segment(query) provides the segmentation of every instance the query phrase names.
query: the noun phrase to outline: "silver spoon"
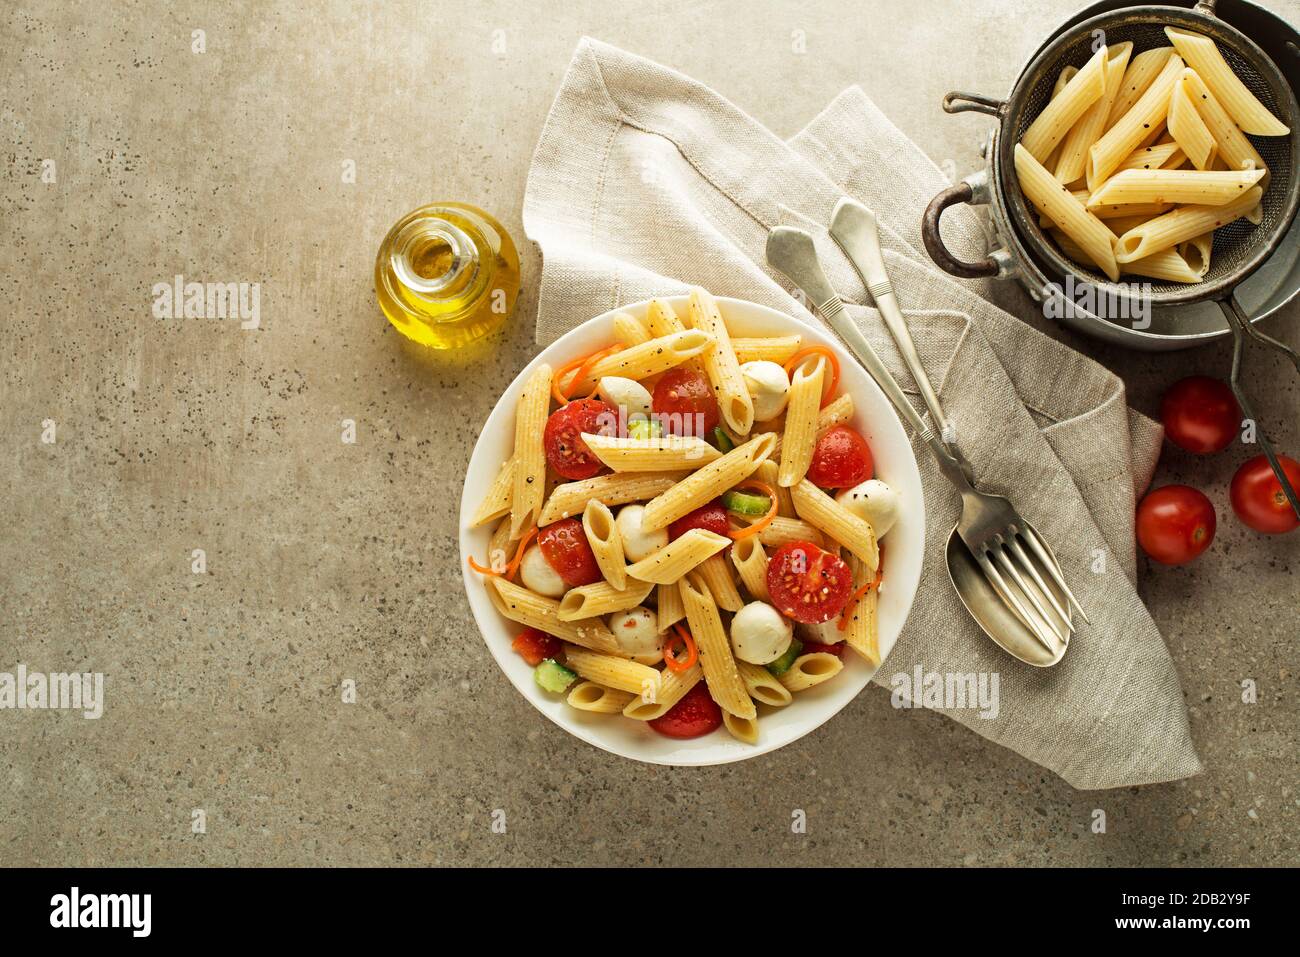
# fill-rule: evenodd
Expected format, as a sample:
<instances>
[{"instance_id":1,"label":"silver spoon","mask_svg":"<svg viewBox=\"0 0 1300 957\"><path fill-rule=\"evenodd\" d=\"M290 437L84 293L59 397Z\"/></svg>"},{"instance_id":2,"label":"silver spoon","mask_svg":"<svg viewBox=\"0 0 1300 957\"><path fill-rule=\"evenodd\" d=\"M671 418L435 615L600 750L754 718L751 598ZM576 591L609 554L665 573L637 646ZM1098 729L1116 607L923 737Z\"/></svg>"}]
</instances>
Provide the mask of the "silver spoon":
<instances>
[{"instance_id":1,"label":"silver spoon","mask_svg":"<svg viewBox=\"0 0 1300 957\"><path fill-rule=\"evenodd\" d=\"M1069 610L1072 598L1050 549L1005 498L980 492L969 480L970 468L958 450L922 419L859 329L849 319L821 267L811 236L802 230L779 226L768 236L767 261L793 281L816 305L817 311L843 339L936 458L942 472L957 488L963 500L962 516L949 539L946 557L952 583L970 614L992 640L1014 657L1034 666L1054 665L1064 655L1073 626ZM915 375L927 404L934 403L936 423L946 421L922 368ZM893 296L886 276L872 281L881 299ZM875 222L865 207L858 207L867 214L873 238ZM911 346L910 336L902 324L903 340ZM899 345L907 362L910 350Z\"/></svg>"}]
</instances>

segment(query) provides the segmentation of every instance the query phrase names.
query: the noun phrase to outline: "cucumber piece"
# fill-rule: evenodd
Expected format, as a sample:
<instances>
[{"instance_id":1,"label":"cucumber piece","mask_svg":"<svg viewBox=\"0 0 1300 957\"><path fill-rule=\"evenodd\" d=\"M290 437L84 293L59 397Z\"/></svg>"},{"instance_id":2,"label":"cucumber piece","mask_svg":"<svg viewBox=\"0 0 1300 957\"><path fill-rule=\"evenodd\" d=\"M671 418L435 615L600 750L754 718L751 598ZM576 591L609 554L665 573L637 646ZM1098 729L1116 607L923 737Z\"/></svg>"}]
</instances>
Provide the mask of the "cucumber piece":
<instances>
[{"instance_id":1,"label":"cucumber piece","mask_svg":"<svg viewBox=\"0 0 1300 957\"><path fill-rule=\"evenodd\" d=\"M803 643L795 636L786 651L778 658L765 666L771 674L778 677L788 671L794 662L802 652Z\"/></svg>"},{"instance_id":2,"label":"cucumber piece","mask_svg":"<svg viewBox=\"0 0 1300 957\"><path fill-rule=\"evenodd\" d=\"M724 454L734 449L735 445L725 431L719 426L713 430L714 445Z\"/></svg>"},{"instance_id":3,"label":"cucumber piece","mask_svg":"<svg viewBox=\"0 0 1300 957\"><path fill-rule=\"evenodd\" d=\"M731 490L723 494L722 503L728 511L751 517L761 517L767 514L770 508L771 502L767 496Z\"/></svg>"},{"instance_id":4,"label":"cucumber piece","mask_svg":"<svg viewBox=\"0 0 1300 957\"><path fill-rule=\"evenodd\" d=\"M545 690L555 693L563 693L578 677L576 673L561 665L553 659L547 658L537 665L534 674L535 682Z\"/></svg>"},{"instance_id":5,"label":"cucumber piece","mask_svg":"<svg viewBox=\"0 0 1300 957\"><path fill-rule=\"evenodd\" d=\"M629 420L627 426L627 434L629 438L642 440L659 437L662 433L662 428L657 420L638 417Z\"/></svg>"}]
</instances>

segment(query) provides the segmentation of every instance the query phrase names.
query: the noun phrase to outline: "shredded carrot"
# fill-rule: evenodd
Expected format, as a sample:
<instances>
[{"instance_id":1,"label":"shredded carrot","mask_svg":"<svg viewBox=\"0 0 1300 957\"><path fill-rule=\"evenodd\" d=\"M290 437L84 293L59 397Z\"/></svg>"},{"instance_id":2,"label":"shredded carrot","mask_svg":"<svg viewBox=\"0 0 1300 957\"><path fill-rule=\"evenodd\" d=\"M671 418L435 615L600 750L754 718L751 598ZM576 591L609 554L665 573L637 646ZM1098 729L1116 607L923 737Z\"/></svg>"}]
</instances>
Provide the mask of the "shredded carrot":
<instances>
[{"instance_id":1,"label":"shredded carrot","mask_svg":"<svg viewBox=\"0 0 1300 957\"><path fill-rule=\"evenodd\" d=\"M830 401L838 386L840 378L840 367L837 357L831 349L825 346L815 345L801 349L793 355L783 368L791 376L805 358L814 355L819 355L825 357L831 370L831 377L823 389L821 407L825 407Z\"/></svg>"},{"instance_id":2,"label":"shredded carrot","mask_svg":"<svg viewBox=\"0 0 1300 957\"><path fill-rule=\"evenodd\" d=\"M851 595L842 612L837 627L838 632L845 630L860 600L869 592L879 587L882 577L883 559L878 567L874 578L864 584Z\"/></svg>"},{"instance_id":3,"label":"shredded carrot","mask_svg":"<svg viewBox=\"0 0 1300 957\"><path fill-rule=\"evenodd\" d=\"M585 379L594 365L601 359L624 348L623 344L617 344L579 357L564 364L554 373L551 384L552 396L560 405L566 404L572 397L569 391L563 387L563 379L571 370L576 370L569 381L570 390Z\"/></svg>"},{"instance_id":4,"label":"shredded carrot","mask_svg":"<svg viewBox=\"0 0 1300 957\"><path fill-rule=\"evenodd\" d=\"M663 649L665 664L668 670L679 673L689 670L698 660L698 648L692 636L680 622L673 624L674 634L666 641ZM686 658L676 658L673 651L674 639L681 641Z\"/></svg>"},{"instance_id":5,"label":"shredded carrot","mask_svg":"<svg viewBox=\"0 0 1300 957\"><path fill-rule=\"evenodd\" d=\"M515 554L502 571L498 571L494 568L481 565L471 555L466 558L471 568L480 574L503 577L508 580L512 580L518 569L527 546L538 532L538 528L534 526L525 532L518 545Z\"/></svg>"},{"instance_id":6,"label":"shredded carrot","mask_svg":"<svg viewBox=\"0 0 1300 957\"><path fill-rule=\"evenodd\" d=\"M738 484L735 488L741 490L753 488L769 496L769 508L766 514L751 524L742 528L729 530L728 535L734 540L743 539L760 533L771 523L778 510L778 502L776 493L768 484L755 480Z\"/></svg>"}]
</instances>

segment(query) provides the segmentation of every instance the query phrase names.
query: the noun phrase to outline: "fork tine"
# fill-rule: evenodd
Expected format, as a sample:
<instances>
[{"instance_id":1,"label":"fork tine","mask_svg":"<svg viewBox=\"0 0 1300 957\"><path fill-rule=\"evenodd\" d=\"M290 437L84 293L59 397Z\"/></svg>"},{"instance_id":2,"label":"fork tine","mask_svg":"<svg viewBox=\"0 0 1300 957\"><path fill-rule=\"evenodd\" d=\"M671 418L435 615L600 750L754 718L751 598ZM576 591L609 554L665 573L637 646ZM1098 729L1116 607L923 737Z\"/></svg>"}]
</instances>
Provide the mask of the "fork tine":
<instances>
[{"instance_id":1,"label":"fork tine","mask_svg":"<svg viewBox=\"0 0 1300 957\"><path fill-rule=\"evenodd\" d=\"M1091 624L1090 619L1066 583L1058 564L1046 551L1035 530L1026 524L1022 525L1022 533L1039 559L1043 562L1053 580L1065 593L1070 603L1087 624Z\"/></svg>"},{"instance_id":2,"label":"fork tine","mask_svg":"<svg viewBox=\"0 0 1300 957\"><path fill-rule=\"evenodd\" d=\"M1047 636L1043 633L1019 599L1008 589L1000 574L988 558L986 553L981 552L976 558L987 578L1002 599L1020 618L1022 622L1049 652L1055 656L1056 651Z\"/></svg>"},{"instance_id":3,"label":"fork tine","mask_svg":"<svg viewBox=\"0 0 1300 957\"><path fill-rule=\"evenodd\" d=\"M1052 589L1048 587L1040 575L1036 566L1025 552L1018 539L1013 535L1009 540L1008 545L1013 554L1024 568L1028 570L1038 587L1047 598L1064 623L1068 633L1074 629L1067 612L1061 606Z\"/></svg>"},{"instance_id":4,"label":"fork tine","mask_svg":"<svg viewBox=\"0 0 1300 957\"><path fill-rule=\"evenodd\" d=\"M991 549L998 563L1033 606L1045 623L1062 643L1068 640L1069 633L1068 624L1064 634L1055 623L1024 578L1017 567L1010 559L1002 547L995 547Z\"/></svg>"}]
</instances>

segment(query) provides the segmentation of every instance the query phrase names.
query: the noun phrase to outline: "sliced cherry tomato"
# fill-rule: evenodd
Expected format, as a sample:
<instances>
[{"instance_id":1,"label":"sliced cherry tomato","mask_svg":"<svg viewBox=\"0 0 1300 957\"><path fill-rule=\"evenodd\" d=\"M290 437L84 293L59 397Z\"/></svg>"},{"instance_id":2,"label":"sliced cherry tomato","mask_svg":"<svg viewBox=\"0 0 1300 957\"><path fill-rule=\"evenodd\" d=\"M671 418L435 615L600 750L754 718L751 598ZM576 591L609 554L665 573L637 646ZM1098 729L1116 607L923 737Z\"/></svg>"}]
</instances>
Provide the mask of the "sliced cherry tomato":
<instances>
[{"instance_id":1,"label":"sliced cherry tomato","mask_svg":"<svg viewBox=\"0 0 1300 957\"><path fill-rule=\"evenodd\" d=\"M1216 528L1216 513L1210 500L1199 490L1184 485L1170 485L1153 490L1140 503L1137 510L1137 536L1139 544L1152 559L1163 564L1178 565L1190 562L1207 549L1213 540Z\"/></svg>"},{"instance_id":2,"label":"sliced cherry tomato","mask_svg":"<svg viewBox=\"0 0 1300 957\"><path fill-rule=\"evenodd\" d=\"M826 644L810 641L805 641L801 650L800 654L804 655L816 653L825 653L833 655L841 659L845 658L845 653L847 645L846 642L840 642L833 644Z\"/></svg>"},{"instance_id":3,"label":"sliced cherry tomato","mask_svg":"<svg viewBox=\"0 0 1300 957\"><path fill-rule=\"evenodd\" d=\"M722 711L710 695L705 681L698 681L687 694L663 715L647 722L650 727L661 735L673 738L695 738L716 730L722 723Z\"/></svg>"},{"instance_id":4,"label":"sliced cherry tomato","mask_svg":"<svg viewBox=\"0 0 1300 957\"><path fill-rule=\"evenodd\" d=\"M669 541L676 539L689 530L696 528L705 529L726 536L730 531L727 510L720 499L715 499L681 517L669 525Z\"/></svg>"},{"instance_id":5,"label":"sliced cherry tomato","mask_svg":"<svg viewBox=\"0 0 1300 957\"><path fill-rule=\"evenodd\" d=\"M617 413L609 404L593 399L581 399L570 402L551 414L546 423L543 439L547 460L559 475L570 480L586 479L594 476L601 470L602 464L581 439L581 433L613 435L617 428Z\"/></svg>"},{"instance_id":6,"label":"sliced cherry tomato","mask_svg":"<svg viewBox=\"0 0 1300 957\"><path fill-rule=\"evenodd\" d=\"M853 591L851 572L846 563L834 555L809 542L795 542L783 545L772 555L767 569L766 580L770 596L780 612L793 620L811 624L825 622L839 615Z\"/></svg>"},{"instance_id":7,"label":"sliced cherry tomato","mask_svg":"<svg viewBox=\"0 0 1300 957\"><path fill-rule=\"evenodd\" d=\"M1300 521L1287 498L1281 485L1263 454L1246 461L1235 474L1231 482L1230 499L1234 512L1243 523L1257 531L1272 534L1288 533L1300 526ZM1287 456L1278 456L1279 460L1288 479L1294 489L1300 490L1300 464Z\"/></svg>"},{"instance_id":8,"label":"sliced cherry tomato","mask_svg":"<svg viewBox=\"0 0 1300 957\"><path fill-rule=\"evenodd\" d=\"M1226 448L1234 439L1242 425L1242 411L1230 387L1222 381L1204 376L1191 376L1178 381L1165 393L1161 408L1161 418L1168 437L1175 445L1195 454L1211 454Z\"/></svg>"},{"instance_id":9,"label":"sliced cherry tomato","mask_svg":"<svg viewBox=\"0 0 1300 957\"><path fill-rule=\"evenodd\" d=\"M702 437L710 435L720 420L720 413L716 397L707 379L700 373L692 369L678 367L665 372L655 386L652 396L652 409L667 434Z\"/></svg>"},{"instance_id":10,"label":"sliced cherry tomato","mask_svg":"<svg viewBox=\"0 0 1300 957\"><path fill-rule=\"evenodd\" d=\"M543 556L564 582L567 588L573 588L599 581L602 575L581 523L577 518L567 518L542 528L538 533L537 540Z\"/></svg>"},{"instance_id":11,"label":"sliced cherry tomato","mask_svg":"<svg viewBox=\"0 0 1300 957\"><path fill-rule=\"evenodd\" d=\"M856 431L844 426L835 426L817 441L807 473L807 478L820 488L839 489L852 487L871 478L874 473L873 456L866 442Z\"/></svg>"},{"instance_id":12,"label":"sliced cherry tomato","mask_svg":"<svg viewBox=\"0 0 1300 957\"><path fill-rule=\"evenodd\" d=\"M535 628L527 628L514 639L511 647L531 666L536 666L546 658L558 659L563 649L563 641Z\"/></svg>"}]
</instances>

